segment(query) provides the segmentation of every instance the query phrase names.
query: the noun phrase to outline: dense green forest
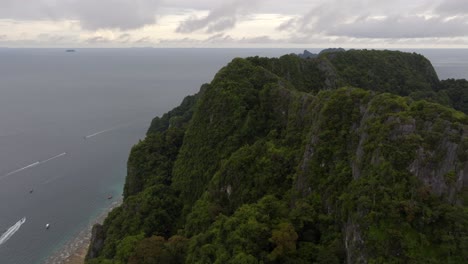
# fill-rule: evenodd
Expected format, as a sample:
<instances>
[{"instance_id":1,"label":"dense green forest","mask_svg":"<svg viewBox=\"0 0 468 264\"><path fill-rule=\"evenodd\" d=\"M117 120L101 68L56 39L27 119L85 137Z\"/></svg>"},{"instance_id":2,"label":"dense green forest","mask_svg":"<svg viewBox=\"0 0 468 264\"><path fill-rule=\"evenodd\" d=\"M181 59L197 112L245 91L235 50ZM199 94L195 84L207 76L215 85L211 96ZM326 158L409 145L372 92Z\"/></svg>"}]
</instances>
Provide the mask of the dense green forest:
<instances>
[{"instance_id":1,"label":"dense green forest","mask_svg":"<svg viewBox=\"0 0 468 264\"><path fill-rule=\"evenodd\" d=\"M87 264L108 263L427 263L468 263L468 120L468 84L466 80L439 80L430 62L421 55L392 51L358 50L331 50L308 58L288 54L279 58L236 58L217 73L211 83L203 85L198 94L186 97L180 106L153 121L144 140L134 146L129 157L123 204L110 213L103 225L96 225L87 258Z\"/></svg>"}]
</instances>

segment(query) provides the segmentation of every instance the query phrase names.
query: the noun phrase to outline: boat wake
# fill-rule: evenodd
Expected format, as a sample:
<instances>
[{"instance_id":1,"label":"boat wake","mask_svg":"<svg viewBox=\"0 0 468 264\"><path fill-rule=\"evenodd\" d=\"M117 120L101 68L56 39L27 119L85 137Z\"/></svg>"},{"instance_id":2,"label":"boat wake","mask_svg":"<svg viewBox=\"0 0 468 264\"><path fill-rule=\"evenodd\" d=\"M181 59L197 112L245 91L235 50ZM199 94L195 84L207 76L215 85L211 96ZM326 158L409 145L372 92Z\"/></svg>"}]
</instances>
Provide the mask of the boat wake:
<instances>
[{"instance_id":1,"label":"boat wake","mask_svg":"<svg viewBox=\"0 0 468 264\"><path fill-rule=\"evenodd\" d=\"M4 177L9 176L11 175L19 172L36 166L40 164L40 162L38 161L36 162L35 162L19 169L15 170L4 175Z\"/></svg>"},{"instance_id":2,"label":"boat wake","mask_svg":"<svg viewBox=\"0 0 468 264\"><path fill-rule=\"evenodd\" d=\"M88 139L104 133L108 132L122 128L129 126L138 122L139 121L130 121L132 122L123 123L119 125L103 130L83 137L85 138L83 139ZM147 121L146 118L145 121Z\"/></svg>"},{"instance_id":3,"label":"boat wake","mask_svg":"<svg viewBox=\"0 0 468 264\"><path fill-rule=\"evenodd\" d=\"M41 163L45 163L47 162L55 159L65 155L68 153L64 152L63 153L56 155L50 158L40 162Z\"/></svg>"},{"instance_id":4,"label":"boat wake","mask_svg":"<svg viewBox=\"0 0 468 264\"><path fill-rule=\"evenodd\" d=\"M25 223L26 219L24 216L22 219L21 219L17 222L4 233L0 236L0 245L1 245L7 241L19 230L21 226Z\"/></svg>"},{"instance_id":5,"label":"boat wake","mask_svg":"<svg viewBox=\"0 0 468 264\"><path fill-rule=\"evenodd\" d=\"M112 128L104 130L88 135L83 138L88 139L94 137L100 134L108 132L113 130L117 128Z\"/></svg>"},{"instance_id":6,"label":"boat wake","mask_svg":"<svg viewBox=\"0 0 468 264\"><path fill-rule=\"evenodd\" d=\"M33 163L23 167L10 172L6 174L1 177L0 178L0 179L17 173L22 171L39 165L45 163L63 156L67 154L68 153L64 152L60 154L59 154L45 160L41 161L37 161Z\"/></svg>"}]
</instances>

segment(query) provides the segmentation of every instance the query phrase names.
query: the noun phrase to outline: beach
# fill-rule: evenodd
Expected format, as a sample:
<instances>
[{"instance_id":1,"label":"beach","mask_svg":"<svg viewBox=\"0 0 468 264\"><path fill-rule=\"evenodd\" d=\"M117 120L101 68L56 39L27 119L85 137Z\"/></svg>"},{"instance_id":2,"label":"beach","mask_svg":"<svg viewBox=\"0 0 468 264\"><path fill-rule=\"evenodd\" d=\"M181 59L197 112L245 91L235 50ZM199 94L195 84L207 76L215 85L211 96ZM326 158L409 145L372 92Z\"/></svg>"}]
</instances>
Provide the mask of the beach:
<instances>
[{"instance_id":1,"label":"beach","mask_svg":"<svg viewBox=\"0 0 468 264\"><path fill-rule=\"evenodd\" d=\"M120 198L113 202L110 207L105 210L95 219L88 224L86 228L80 231L79 233L56 252L51 255L44 263L47 264L83 264L90 244L92 227L96 224L102 224L110 211L119 206L122 202L122 198Z\"/></svg>"},{"instance_id":2,"label":"beach","mask_svg":"<svg viewBox=\"0 0 468 264\"><path fill-rule=\"evenodd\" d=\"M85 242L83 245L76 249L76 251L72 253L72 255L65 259L63 263L72 264L83 264L86 256L89 245L89 239L86 244Z\"/></svg>"}]
</instances>

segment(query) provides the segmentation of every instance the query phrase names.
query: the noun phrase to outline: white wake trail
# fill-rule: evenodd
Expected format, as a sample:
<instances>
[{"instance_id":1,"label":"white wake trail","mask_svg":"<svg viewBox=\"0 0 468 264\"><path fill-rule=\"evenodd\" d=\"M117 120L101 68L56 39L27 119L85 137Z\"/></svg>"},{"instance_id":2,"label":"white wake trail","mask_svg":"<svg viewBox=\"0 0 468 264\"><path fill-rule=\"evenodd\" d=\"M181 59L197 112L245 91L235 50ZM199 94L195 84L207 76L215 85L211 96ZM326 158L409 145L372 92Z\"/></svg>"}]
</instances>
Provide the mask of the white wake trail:
<instances>
[{"instance_id":1,"label":"white wake trail","mask_svg":"<svg viewBox=\"0 0 468 264\"><path fill-rule=\"evenodd\" d=\"M88 139L89 138L94 137L103 133L109 132L115 130L131 125L137 122L138 121L131 121L133 122L124 123L107 129L91 134L84 137L84 139Z\"/></svg>"},{"instance_id":2,"label":"white wake trail","mask_svg":"<svg viewBox=\"0 0 468 264\"><path fill-rule=\"evenodd\" d=\"M45 163L47 162L55 159L65 155L68 153L64 152L63 153L56 155L50 158L40 162L41 163Z\"/></svg>"},{"instance_id":3,"label":"white wake trail","mask_svg":"<svg viewBox=\"0 0 468 264\"><path fill-rule=\"evenodd\" d=\"M45 160L41 161L37 161L33 163L21 168L10 172L0 177L0 179L3 178L7 177L11 175L22 171L36 166L50 161L58 158L63 156L67 154L66 152L62 152L64 153L59 154Z\"/></svg>"},{"instance_id":4,"label":"white wake trail","mask_svg":"<svg viewBox=\"0 0 468 264\"><path fill-rule=\"evenodd\" d=\"M1 245L11 238L20 228L25 222L26 220L26 218L24 217L17 222L4 233L0 236L0 245Z\"/></svg>"},{"instance_id":5,"label":"white wake trail","mask_svg":"<svg viewBox=\"0 0 468 264\"><path fill-rule=\"evenodd\" d=\"M4 175L4 177L9 176L11 175L27 169L30 168L31 168L40 164L40 162L38 161L36 162L35 162L19 169L15 170Z\"/></svg>"},{"instance_id":6,"label":"white wake trail","mask_svg":"<svg viewBox=\"0 0 468 264\"><path fill-rule=\"evenodd\" d=\"M87 139L98 135L104 133L111 131L117 128L110 128L112 129L108 129L101 131L85 136L85 139Z\"/></svg>"}]
</instances>

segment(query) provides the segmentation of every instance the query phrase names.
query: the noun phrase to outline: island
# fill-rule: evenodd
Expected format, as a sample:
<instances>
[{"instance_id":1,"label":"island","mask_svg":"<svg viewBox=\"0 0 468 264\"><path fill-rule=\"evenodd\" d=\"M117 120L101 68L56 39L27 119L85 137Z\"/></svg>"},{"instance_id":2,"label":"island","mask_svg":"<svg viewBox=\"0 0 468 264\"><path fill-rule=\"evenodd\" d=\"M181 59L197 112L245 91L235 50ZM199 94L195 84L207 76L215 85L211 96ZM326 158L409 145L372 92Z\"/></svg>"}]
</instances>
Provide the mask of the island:
<instances>
[{"instance_id":1,"label":"island","mask_svg":"<svg viewBox=\"0 0 468 264\"><path fill-rule=\"evenodd\" d=\"M86 263L407 263L467 263L468 252L468 82L464 80L440 80L429 61L420 54L383 50L353 50L331 49L319 54L306 53L302 56L291 54L276 58L251 57L234 59L217 73L211 83L202 85L198 93L185 98L180 106L153 120L145 138L133 147L130 155L122 205L112 211L102 225L94 225Z\"/></svg>"}]
</instances>

